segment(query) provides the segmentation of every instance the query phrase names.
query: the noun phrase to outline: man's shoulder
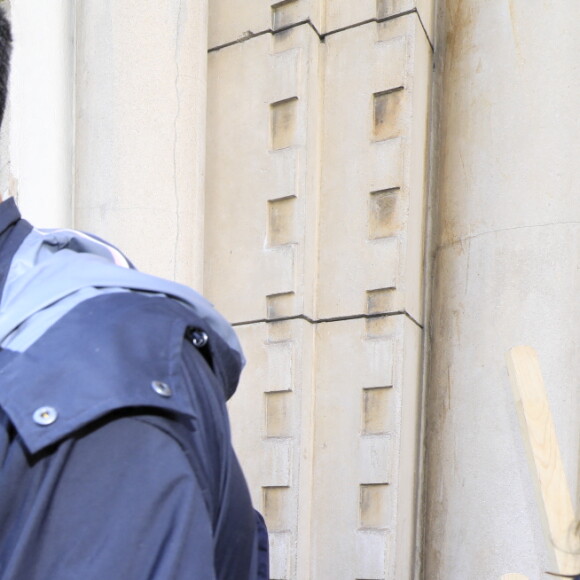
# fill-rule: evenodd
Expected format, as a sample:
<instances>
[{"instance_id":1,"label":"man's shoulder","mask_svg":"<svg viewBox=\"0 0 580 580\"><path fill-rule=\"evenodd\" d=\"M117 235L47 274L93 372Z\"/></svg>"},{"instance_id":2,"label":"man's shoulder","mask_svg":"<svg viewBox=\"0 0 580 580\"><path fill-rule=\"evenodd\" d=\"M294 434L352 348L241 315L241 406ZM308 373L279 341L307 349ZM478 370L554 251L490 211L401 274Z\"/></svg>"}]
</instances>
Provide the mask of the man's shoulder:
<instances>
[{"instance_id":1,"label":"man's shoulder","mask_svg":"<svg viewBox=\"0 0 580 580\"><path fill-rule=\"evenodd\" d=\"M78 305L64 316L24 352L2 351L0 355L0 376L5 387L0 391L0 405L7 412L30 451L35 452L57 441L100 417L123 408L147 407L183 415L195 415L182 371L182 351L185 337L189 329L200 324L194 312L177 301L163 296L126 292L103 294Z\"/></svg>"}]
</instances>

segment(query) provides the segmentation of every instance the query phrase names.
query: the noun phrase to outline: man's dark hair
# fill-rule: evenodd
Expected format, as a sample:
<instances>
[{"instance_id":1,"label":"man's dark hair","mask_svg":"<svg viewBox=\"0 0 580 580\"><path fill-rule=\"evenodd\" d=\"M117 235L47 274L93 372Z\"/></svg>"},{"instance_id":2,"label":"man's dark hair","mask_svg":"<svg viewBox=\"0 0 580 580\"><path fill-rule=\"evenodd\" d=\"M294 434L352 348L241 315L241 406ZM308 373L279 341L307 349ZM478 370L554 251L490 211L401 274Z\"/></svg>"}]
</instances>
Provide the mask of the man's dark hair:
<instances>
[{"instance_id":1,"label":"man's dark hair","mask_svg":"<svg viewBox=\"0 0 580 580\"><path fill-rule=\"evenodd\" d=\"M9 71L10 69L10 59L12 47L12 36L10 23L6 16L4 9L0 7L0 125L4 116L7 97Z\"/></svg>"}]
</instances>

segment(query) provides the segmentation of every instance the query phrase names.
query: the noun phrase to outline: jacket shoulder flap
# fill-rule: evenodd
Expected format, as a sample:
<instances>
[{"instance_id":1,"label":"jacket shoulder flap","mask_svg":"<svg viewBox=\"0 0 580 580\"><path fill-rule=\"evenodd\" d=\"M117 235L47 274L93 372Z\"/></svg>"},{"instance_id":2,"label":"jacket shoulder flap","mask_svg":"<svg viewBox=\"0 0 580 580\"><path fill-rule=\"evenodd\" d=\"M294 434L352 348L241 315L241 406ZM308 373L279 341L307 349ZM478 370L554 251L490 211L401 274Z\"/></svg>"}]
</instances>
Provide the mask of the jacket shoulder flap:
<instances>
[{"instance_id":1,"label":"jacket shoulder flap","mask_svg":"<svg viewBox=\"0 0 580 580\"><path fill-rule=\"evenodd\" d=\"M184 380L181 376L181 351L187 326L198 324L195 314L175 300L165 297L123 292L98 296L80 304L65 315L24 352L0 351L0 405L8 415L31 453L35 453L112 411L132 407L151 407L171 412L194 416ZM45 421L39 416L39 409L45 409Z\"/></svg>"}]
</instances>

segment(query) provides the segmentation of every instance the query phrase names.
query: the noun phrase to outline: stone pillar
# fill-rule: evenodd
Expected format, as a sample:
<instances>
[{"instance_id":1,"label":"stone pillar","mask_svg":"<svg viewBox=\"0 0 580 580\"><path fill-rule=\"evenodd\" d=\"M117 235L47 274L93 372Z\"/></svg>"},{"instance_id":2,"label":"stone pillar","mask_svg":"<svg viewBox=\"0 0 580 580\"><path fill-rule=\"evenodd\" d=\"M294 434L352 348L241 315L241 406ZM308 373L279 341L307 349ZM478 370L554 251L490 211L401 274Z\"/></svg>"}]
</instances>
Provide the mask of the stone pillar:
<instances>
[{"instance_id":1,"label":"stone pillar","mask_svg":"<svg viewBox=\"0 0 580 580\"><path fill-rule=\"evenodd\" d=\"M575 1L553 2L447 0L440 3L444 22L440 31L442 90L440 94L441 123L434 147L440 158L435 196L438 201L434 298L431 319L432 344L426 443L428 464L424 578L431 580L493 579L515 571L537 579L554 566L547 558L538 509L508 379L504 357L507 349L523 343L534 347L539 355L573 498L577 492L580 391L577 380L580 375L578 290L580 282L580 163L580 136L578 55L580 48L580 5Z\"/></svg>"},{"instance_id":2,"label":"stone pillar","mask_svg":"<svg viewBox=\"0 0 580 580\"><path fill-rule=\"evenodd\" d=\"M202 284L204 188L207 18L207 2L203 0L166 0L151 3L134 0L81 0L77 4L76 148L75 171L75 227L99 234L122 247L141 269L200 288Z\"/></svg>"},{"instance_id":3,"label":"stone pillar","mask_svg":"<svg viewBox=\"0 0 580 580\"><path fill-rule=\"evenodd\" d=\"M325 578L411 580L414 568L418 450L419 446L423 320L423 248L431 63L431 1L269 0L218 0L210 3L210 50L208 80L208 142L205 282L207 295L236 325L249 360L240 389L230 404L234 437L257 506L263 510L271 532L272 578L279 580Z\"/></svg>"},{"instance_id":4,"label":"stone pillar","mask_svg":"<svg viewBox=\"0 0 580 580\"><path fill-rule=\"evenodd\" d=\"M74 3L64 0L48 0L40 3L33 0L13 0L10 5L14 44L9 94L9 110L4 128L9 131L9 151L3 152L3 163L10 163L8 186L11 194L15 196L25 217L34 223L46 227L70 227L72 220L72 174L74 117L73 113L74 75Z\"/></svg>"}]
</instances>

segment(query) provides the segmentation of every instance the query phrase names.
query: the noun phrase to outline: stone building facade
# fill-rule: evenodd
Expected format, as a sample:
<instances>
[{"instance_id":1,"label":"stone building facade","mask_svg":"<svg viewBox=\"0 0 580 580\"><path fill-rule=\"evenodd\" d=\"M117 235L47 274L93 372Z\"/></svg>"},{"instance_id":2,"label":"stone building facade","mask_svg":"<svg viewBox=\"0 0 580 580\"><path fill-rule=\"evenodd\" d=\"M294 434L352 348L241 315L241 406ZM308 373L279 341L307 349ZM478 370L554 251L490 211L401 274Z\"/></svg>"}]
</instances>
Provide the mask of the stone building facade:
<instances>
[{"instance_id":1,"label":"stone building facade","mask_svg":"<svg viewBox=\"0 0 580 580\"><path fill-rule=\"evenodd\" d=\"M233 436L257 506L264 512L271 532L272 580L424 580L497 579L511 571L536 580L551 566L504 363L505 351L517 344L533 344L540 355L570 488L577 497L579 441L580 311L574 304L580 283L580 203L577 192L580 151L578 47L580 7L573 1L397 0L43 0L12 0L10 8L16 42L8 121L3 128L1 178L31 221L48 226L69 226L92 231L122 247L141 269L186 283L202 291L235 325L249 359L241 385L231 404Z\"/></svg>"}]
</instances>

